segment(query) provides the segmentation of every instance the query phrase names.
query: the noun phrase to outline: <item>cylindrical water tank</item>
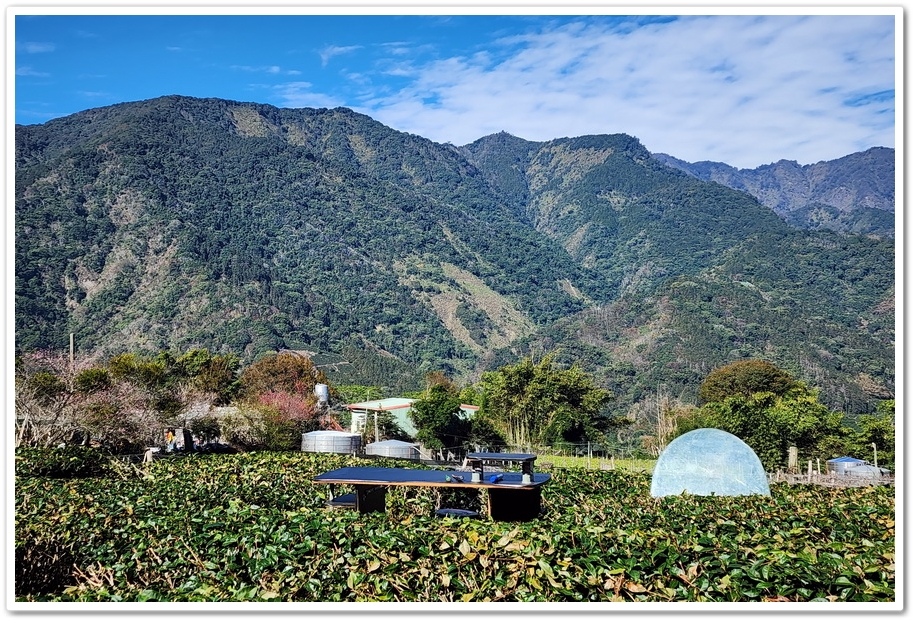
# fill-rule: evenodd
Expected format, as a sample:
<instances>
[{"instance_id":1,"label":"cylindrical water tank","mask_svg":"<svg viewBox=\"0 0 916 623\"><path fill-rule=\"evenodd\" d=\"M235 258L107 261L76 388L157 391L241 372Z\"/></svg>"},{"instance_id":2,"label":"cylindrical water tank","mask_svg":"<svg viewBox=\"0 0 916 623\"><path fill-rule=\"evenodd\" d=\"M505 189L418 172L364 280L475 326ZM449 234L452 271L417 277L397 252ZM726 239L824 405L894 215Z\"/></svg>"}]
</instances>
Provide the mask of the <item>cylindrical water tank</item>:
<instances>
[{"instance_id":1,"label":"cylindrical water tank","mask_svg":"<svg viewBox=\"0 0 916 623\"><path fill-rule=\"evenodd\" d=\"M372 455L399 458L420 459L420 454L419 449L416 444L397 440L386 440L367 444L365 454Z\"/></svg>"},{"instance_id":2,"label":"cylindrical water tank","mask_svg":"<svg viewBox=\"0 0 916 623\"><path fill-rule=\"evenodd\" d=\"M362 441L361 435L357 433L352 433L340 431L313 431L302 435L302 439L301 450L308 452L320 452L350 454L355 454L359 452Z\"/></svg>"},{"instance_id":3,"label":"cylindrical water tank","mask_svg":"<svg viewBox=\"0 0 916 623\"><path fill-rule=\"evenodd\" d=\"M315 388L314 393L320 403L329 403L329 389L328 385L324 384L316 384Z\"/></svg>"}]
</instances>

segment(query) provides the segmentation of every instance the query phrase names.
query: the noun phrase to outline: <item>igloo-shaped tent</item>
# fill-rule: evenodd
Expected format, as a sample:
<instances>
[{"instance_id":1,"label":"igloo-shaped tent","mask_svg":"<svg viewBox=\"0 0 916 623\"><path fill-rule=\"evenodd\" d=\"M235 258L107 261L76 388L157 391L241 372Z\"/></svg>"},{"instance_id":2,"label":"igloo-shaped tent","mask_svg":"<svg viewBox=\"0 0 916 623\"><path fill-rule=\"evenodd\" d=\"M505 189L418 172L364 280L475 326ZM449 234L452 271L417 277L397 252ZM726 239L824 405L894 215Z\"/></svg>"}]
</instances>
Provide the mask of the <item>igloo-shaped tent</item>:
<instances>
[{"instance_id":1,"label":"igloo-shaped tent","mask_svg":"<svg viewBox=\"0 0 916 623\"><path fill-rule=\"evenodd\" d=\"M691 431L674 439L662 453L657 462L653 474L650 493L654 497L683 494L733 496L742 495L770 495L767 475L756 453L739 438L725 431L713 428L704 428Z\"/></svg>"}]
</instances>

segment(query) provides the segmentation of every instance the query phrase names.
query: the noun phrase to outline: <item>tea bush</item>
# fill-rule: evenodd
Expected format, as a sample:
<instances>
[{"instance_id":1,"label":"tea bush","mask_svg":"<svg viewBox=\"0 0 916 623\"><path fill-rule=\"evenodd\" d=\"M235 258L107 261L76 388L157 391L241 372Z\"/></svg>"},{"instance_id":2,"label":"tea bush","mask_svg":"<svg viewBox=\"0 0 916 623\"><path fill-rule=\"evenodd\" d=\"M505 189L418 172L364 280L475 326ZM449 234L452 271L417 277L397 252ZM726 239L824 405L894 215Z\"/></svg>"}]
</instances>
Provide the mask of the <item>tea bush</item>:
<instances>
[{"instance_id":1,"label":"tea bush","mask_svg":"<svg viewBox=\"0 0 916 623\"><path fill-rule=\"evenodd\" d=\"M15 456L15 471L17 476L28 477L63 478L75 478L101 476L109 472L110 468L111 455L94 448L71 445L57 448L31 447L17 449Z\"/></svg>"},{"instance_id":2,"label":"tea bush","mask_svg":"<svg viewBox=\"0 0 916 623\"><path fill-rule=\"evenodd\" d=\"M830 488L773 484L771 497L649 497L649 474L557 468L543 491L542 514L534 521L517 523L435 517L436 490L393 486L387 495L387 512L361 515L352 510L327 509L328 487L311 483L316 474L349 464L401 465L396 459L365 460L343 455L265 452L230 455L192 455L181 461L161 461L93 478L51 479L24 473L16 475L16 600L21 601L89 602L142 601L197 602L350 602L505 601L634 602L893 601L895 597L894 487Z\"/></svg>"}]
</instances>

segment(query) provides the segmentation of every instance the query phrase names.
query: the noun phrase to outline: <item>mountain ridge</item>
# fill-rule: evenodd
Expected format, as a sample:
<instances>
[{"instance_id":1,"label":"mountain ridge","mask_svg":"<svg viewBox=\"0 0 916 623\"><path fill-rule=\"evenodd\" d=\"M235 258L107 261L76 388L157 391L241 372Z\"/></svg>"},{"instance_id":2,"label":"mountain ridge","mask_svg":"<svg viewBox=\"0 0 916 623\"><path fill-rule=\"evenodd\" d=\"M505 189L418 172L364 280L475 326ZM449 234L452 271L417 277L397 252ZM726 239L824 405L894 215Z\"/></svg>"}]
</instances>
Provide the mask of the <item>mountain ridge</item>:
<instances>
[{"instance_id":1,"label":"mountain ridge","mask_svg":"<svg viewBox=\"0 0 916 623\"><path fill-rule=\"evenodd\" d=\"M867 150L832 160L803 165L791 160L782 160L752 169L738 169L725 163L708 161L690 163L662 153L653 154L659 161L701 179L717 182L749 193L794 226L805 229L828 229L840 232L869 234L890 238L894 237L894 150L886 147L873 147Z\"/></svg>"},{"instance_id":2,"label":"mountain ridge","mask_svg":"<svg viewBox=\"0 0 916 623\"><path fill-rule=\"evenodd\" d=\"M482 370L523 355L559 347L561 361L581 363L617 390L621 411L664 381L674 392L688 393L711 368L741 356L765 356L832 394L827 399L864 410L893 389L893 245L877 237L798 229L746 192L669 167L627 134L598 135L533 142L499 132L459 148L398 131L348 109L283 109L263 104L170 96L87 111L37 126L16 126L16 349L57 348L74 332L81 351L101 358L123 350L183 349L196 346L240 354L246 361L283 348L313 351L319 358L345 352L353 364L348 380L382 385L437 369L471 382Z\"/></svg>"}]
</instances>

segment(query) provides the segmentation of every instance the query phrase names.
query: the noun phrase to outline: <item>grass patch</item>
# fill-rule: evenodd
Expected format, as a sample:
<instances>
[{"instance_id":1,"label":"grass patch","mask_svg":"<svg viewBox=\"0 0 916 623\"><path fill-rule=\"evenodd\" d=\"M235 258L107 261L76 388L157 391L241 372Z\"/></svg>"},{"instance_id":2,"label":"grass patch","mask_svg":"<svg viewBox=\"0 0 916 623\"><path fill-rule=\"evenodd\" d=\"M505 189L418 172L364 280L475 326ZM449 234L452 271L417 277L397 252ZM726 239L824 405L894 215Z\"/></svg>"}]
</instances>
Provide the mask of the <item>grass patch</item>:
<instances>
[{"instance_id":1,"label":"grass patch","mask_svg":"<svg viewBox=\"0 0 916 623\"><path fill-rule=\"evenodd\" d=\"M652 459L630 459L610 457L598 457L553 455L539 454L534 467L548 463L558 468L566 468L616 470L621 470L651 473L654 469L656 460Z\"/></svg>"}]
</instances>

